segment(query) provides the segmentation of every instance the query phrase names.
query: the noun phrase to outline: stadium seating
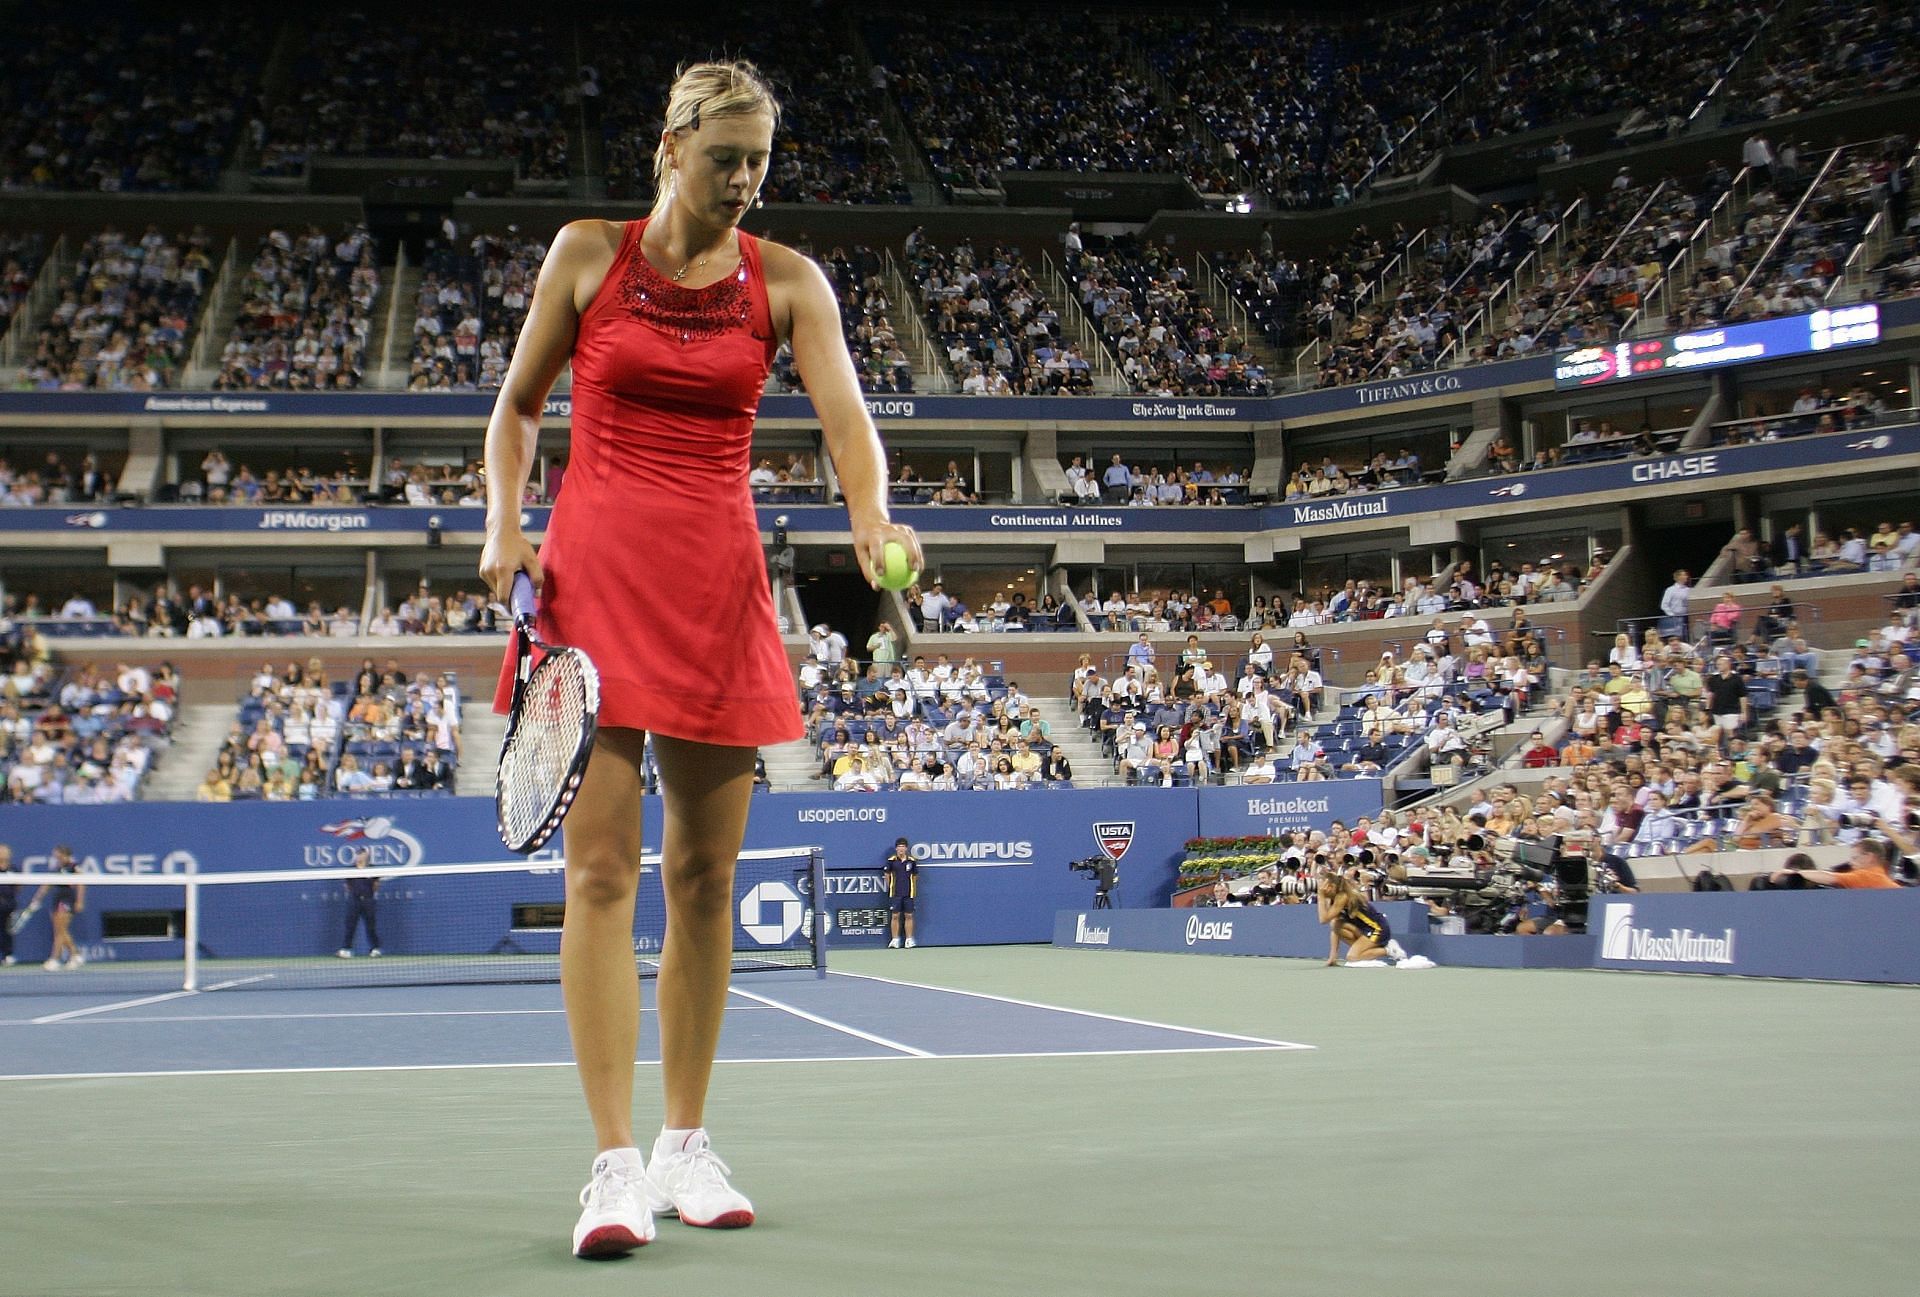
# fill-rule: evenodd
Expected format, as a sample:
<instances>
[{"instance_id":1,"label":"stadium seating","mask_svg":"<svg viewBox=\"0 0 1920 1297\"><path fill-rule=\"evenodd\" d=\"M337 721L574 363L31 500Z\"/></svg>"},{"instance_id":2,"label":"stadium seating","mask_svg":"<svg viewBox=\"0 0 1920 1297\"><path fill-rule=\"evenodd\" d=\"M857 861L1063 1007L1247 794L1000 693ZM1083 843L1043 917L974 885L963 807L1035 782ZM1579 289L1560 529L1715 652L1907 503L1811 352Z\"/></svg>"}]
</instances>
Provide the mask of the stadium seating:
<instances>
[{"instance_id":1,"label":"stadium seating","mask_svg":"<svg viewBox=\"0 0 1920 1297\"><path fill-rule=\"evenodd\" d=\"M271 176L299 175L314 157L355 156L513 160L522 176L534 180L564 179L569 169L567 132L561 119L571 50L563 54L561 28L524 13L509 24L469 13L452 22L444 12L385 11L378 21L312 25L303 29L292 73L281 92L269 99L256 134L257 174Z\"/></svg>"},{"instance_id":2,"label":"stadium seating","mask_svg":"<svg viewBox=\"0 0 1920 1297\"><path fill-rule=\"evenodd\" d=\"M170 667L149 668L120 663L110 670L93 664L61 669L37 657L18 623L10 622L0 641L0 661L5 662L4 699L0 701L0 802L79 805L134 801L153 761L167 745L180 683Z\"/></svg>"},{"instance_id":3,"label":"stadium seating","mask_svg":"<svg viewBox=\"0 0 1920 1297\"><path fill-rule=\"evenodd\" d=\"M85 240L72 273L50 318L41 324L32 352L23 359L20 385L43 390L147 390L176 386L213 268L210 237L202 230L170 238L152 224L136 239L110 228Z\"/></svg>"}]
</instances>

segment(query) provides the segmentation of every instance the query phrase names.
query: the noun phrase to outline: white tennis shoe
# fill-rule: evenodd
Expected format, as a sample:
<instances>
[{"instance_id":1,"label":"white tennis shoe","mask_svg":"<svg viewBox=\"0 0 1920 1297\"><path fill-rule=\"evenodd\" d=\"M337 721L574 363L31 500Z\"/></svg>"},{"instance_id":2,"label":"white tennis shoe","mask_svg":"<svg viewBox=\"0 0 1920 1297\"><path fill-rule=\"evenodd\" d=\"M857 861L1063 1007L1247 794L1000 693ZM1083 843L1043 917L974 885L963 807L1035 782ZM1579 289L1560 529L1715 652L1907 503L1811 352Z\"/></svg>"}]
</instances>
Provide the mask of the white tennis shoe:
<instances>
[{"instance_id":1,"label":"white tennis shoe","mask_svg":"<svg viewBox=\"0 0 1920 1297\"><path fill-rule=\"evenodd\" d=\"M1390 938L1386 948L1389 955L1396 961L1403 961L1408 958L1408 954L1404 947L1395 939Z\"/></svg>"},{"instance_id":2,"label":"white tennis shoe","mask_svg":"<svg viewBox=\"0 0 1920 1297\"><path fill-rule=\"evenodd\" d=\"M583 1211L573 1233L573 1252L578 1257L591 1258L621 1255L648 1244L655 1236L655 1227L644 1187L645 1172L639 1160L628 1161L603 1152L594 1162L591 1179L579 1196Z\"/></svg>"},{"instance_id":3,"label":"white tennis shoe","mask_svg":"<svg viewBox=\"0 0 1920 1297\"><path fill-rule=\"evenodd\" d=\"M685 1224L706 1228L739 1228L751 1225L755 1218L751 1203L727 1182L730 1169L712 1150L704 1129L691 1133L680 1151L662 1155L657 1148L645 1175L646 1195L653 1211L665 1215L677 1215Z\"/></svg>"}]
</instances>

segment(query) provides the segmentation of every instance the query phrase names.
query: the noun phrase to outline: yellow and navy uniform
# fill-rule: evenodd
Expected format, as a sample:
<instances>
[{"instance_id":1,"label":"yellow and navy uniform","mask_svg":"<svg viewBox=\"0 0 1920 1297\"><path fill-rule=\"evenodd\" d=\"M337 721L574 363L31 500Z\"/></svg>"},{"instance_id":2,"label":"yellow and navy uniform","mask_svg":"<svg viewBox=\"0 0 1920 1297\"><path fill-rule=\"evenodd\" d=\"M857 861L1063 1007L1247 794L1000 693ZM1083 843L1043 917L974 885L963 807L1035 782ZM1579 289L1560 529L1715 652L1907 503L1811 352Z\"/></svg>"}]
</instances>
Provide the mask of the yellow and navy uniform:
<instances>
[{"instance_id":1,"label":"yellow and navy uniform","mask_svg":"<svg viewBox=\"0 0 1920 1297\"><path fill-rule=\"evenodd\" d=\"M1351 897L1336 921L1352 927L1358 937L1370 937L1376 944L1384 946L1391 937L1390 926L1384 915L1370 903L1356 897Z\"/></svg>"},{"instance_id":2,"label":"yellow and navy uniform","mask_svg":"<svg viewBox=\"0 0 1920 1297\"><path fill-rule=\"evenodd\" d=\"M895 913L910 914L914 913L917 890L917 862L910 856L904 861L890 854L884 862L890 911Z\"/></svg>"}]
</instances>

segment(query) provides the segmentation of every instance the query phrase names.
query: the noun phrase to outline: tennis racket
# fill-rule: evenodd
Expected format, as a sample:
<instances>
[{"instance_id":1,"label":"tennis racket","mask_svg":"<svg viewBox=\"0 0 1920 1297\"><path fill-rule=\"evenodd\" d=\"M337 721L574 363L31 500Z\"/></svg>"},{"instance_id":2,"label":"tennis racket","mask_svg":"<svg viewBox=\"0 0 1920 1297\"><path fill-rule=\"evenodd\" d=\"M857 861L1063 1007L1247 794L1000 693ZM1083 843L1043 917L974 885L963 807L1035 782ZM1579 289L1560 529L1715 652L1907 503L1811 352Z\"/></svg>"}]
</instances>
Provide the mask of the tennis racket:
<instances>
[{"instance_id":1,"label":"tennis racket","mask_svg":"<svg viewBox=\"0 0 1920 1297\"><path fill-rule=\"evenodd\" d=\"M8 924L8 930L11 935L17 935L23 931L40 909L42 904L42 899L35 899L24 909L14 914Z\"/></svg>"},{"instance_id":2,"label":"tennis racket","mask_svg":"<svg viewBox=\"0 0 1920 1297\"><path fill-rule=\"evenodd\" d=\"M584 651L545 643L536 635L536 597L530 578L523 572L515 575L509 595L517 657L511 706L496 779L497 821L502 840L510 850L524 854L537 850L559 828L582 782L595 736L600 698L598 671ZM535 664L535 648L542 654Z\"/></svg>"}]
</instances>

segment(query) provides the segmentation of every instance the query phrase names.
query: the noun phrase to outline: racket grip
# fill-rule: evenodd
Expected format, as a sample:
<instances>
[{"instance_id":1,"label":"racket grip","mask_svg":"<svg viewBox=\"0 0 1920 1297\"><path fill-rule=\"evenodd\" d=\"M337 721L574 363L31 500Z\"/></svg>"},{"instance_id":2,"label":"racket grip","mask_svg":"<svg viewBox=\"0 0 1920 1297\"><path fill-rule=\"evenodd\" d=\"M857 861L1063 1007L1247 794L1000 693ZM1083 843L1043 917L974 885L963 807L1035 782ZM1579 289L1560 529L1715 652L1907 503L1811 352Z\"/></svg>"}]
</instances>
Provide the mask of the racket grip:
<instances>
[{"instance_id":1,"label":"racket grip","mask_svg":"<svg viewBox=\"0 0 1920 1297\"><path fill-rule=\"evenodd\" d=\"M509 601L509 610L516 620L523 618L533 618L538 610L535 590L530 577L522 571L515 574L511 587Z\"/></svg>"}]
</instances>

